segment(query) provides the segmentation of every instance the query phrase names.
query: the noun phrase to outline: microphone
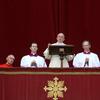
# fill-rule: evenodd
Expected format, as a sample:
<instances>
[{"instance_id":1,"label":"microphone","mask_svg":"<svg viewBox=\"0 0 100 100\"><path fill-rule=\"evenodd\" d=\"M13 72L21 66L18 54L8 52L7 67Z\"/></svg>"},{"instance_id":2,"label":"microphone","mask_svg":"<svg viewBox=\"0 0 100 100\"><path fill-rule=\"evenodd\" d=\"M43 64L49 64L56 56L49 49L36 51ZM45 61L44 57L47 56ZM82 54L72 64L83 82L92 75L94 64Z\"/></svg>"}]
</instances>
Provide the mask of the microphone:
<instances>
[{"instance_id":1,"label":"microphone","mask_svg":"<svg viewBox=\"0 0 100 100\"><path fill-rule=\"evenodd\" d=\"M89 58L87 58L85 59L84 68L86 65L89 66Z\"/></svg>"}]
</instances>

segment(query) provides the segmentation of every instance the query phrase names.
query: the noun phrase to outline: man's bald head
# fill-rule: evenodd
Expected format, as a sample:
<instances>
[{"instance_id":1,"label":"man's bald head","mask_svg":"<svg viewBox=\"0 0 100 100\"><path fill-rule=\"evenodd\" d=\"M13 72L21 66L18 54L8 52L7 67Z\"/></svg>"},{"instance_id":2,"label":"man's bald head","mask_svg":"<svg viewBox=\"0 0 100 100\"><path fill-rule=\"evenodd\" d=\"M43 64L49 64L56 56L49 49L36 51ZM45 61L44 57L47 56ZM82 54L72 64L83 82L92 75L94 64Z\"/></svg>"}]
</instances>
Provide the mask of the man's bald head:
<instances>
[{"instance_id":1,"label":"man's bald head","mask_svg":"<svg viewBox=\"0 0 100 100\"><path fill-rule=\"evenodd\" d=\"M12 65L14 63L15 57L13 54L11 54L6 57L7 64Z\"/></svg>"},{"instance_id":2,"label":"man's bald head","mask_svg":"<svg viewBox=\"0 0 100 100\"><path fill-rule=\"evenodd\" d=\"M63 33L59 33L57 36L57 42L62 43L63 43L65 39L65 35Z\"/></svg>"},{"instance_id":3,"label":"man's bald head","mask_svg":"<svg viewBox=\"0 0 100 100\"><path fill-rule=\"evenodd\" d=\"M90 50L91 47L91 43L87 40L86 40L82 42L82 46L85 51Z\"/></svg>"}]
</instances>

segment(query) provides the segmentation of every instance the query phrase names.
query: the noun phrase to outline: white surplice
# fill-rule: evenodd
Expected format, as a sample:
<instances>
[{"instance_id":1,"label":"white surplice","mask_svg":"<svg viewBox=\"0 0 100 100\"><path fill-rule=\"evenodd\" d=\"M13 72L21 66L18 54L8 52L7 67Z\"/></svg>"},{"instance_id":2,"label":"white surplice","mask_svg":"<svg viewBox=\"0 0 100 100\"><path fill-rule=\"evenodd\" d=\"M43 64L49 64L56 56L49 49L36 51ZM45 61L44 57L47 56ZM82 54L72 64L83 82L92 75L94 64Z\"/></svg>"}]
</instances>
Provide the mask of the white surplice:
<instances>
[{"instance_id":1,"label":"white surplice","mask_svg":"<svg viewBox=\"0 0 100 100\"><path fill-rule=\"evenodd\" d=\"M45 58L50 60L49 68L61 68L61 63L60 56L58 55L49 55L49 49L47 48L44 52L44 54ZM72 60L73 59L73 55L69 55L65 57L64 56L63 63L63 68L68 68L69 66L68 61ZM52 44L53 45L65 45L67 44L61 43L57 43L59 42Z\"/></svg>"},{"instance_id":2,"label":"white surplice","mask_svg":"<svg viewBox=\"0 0 100 100\"><path fill-rule=\"evenodd\" d=\"M27 67L38 68L42 68L40 67L44 68L42 67L47 67L46 63L44 58L40 56L33 56L27 55L23 57L22 57L20 65L22 67ZM30 65L33 63L31 62L36 62L37 67Z\"/></svg>"},{"instance_id":3,"label":"white surplice","mask_svg":"<svg viewBox=\"0 0 100 100\"><path fill-rule=\"evenodd\" d=\"M78 53L74 58L73 62L73 66L77 68L82 68L86 67L87 68L100 67L100 62L97 54L90 52L90 54L84 54L84 52L80 52L82 53ZM88 64L89 65L85 65L86 60L85 62L86 58L88 58L89 59Z\"/></svg>"}]
</instances>

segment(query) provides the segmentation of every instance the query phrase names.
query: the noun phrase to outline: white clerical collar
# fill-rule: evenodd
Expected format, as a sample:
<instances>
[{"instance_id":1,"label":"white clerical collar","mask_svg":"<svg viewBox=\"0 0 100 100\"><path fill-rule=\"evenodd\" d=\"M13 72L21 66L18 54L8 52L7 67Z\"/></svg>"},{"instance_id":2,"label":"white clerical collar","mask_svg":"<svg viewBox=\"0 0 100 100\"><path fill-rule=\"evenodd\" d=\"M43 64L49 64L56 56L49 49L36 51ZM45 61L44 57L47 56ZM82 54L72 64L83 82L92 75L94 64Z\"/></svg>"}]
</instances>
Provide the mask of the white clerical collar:
<instances>
[{"instance_id":1,"label":"white clerical collar","mask_svg":"<svg viewBox=\"0 0 100 100\"><path fill-rule=\"evenodd\" d=\"M55 44L64 45L64 43L55 42L57 43Z\"/></svg>"},{"instance_id":2,"label":"white clerical collar","mask_svg":"<svg viewBox=\"0 0 100 100\"><path fill-rule=\"evenodd\" d=\"M37 57L38 56L37 53L30 53L29 56L33 56Z\"/></svg>"}]
</instances>

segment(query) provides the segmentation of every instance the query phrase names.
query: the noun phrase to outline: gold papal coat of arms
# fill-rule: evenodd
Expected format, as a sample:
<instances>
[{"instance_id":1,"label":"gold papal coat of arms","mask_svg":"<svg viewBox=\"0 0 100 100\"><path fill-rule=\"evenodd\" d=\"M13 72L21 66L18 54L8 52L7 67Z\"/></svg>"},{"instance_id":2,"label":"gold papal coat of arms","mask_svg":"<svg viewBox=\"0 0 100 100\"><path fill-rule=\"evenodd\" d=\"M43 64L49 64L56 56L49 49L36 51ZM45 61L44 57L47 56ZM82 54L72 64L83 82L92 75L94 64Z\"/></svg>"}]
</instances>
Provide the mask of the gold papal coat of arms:
<instances>
[{"instance_id":1,"label":"gold papal coat of arms","mask_svg":"<svg viewBox=\"0 0 100 100\"><path fill-rule=\"evenodd\" d=\"M67 91L67 87L65 86L64 85L64 81L59 81L59 80L56 76L53 80L49 80L47 86L44 87L45 92L47 92L47 98L53 98L53 100L57 100L60 98L58 97L63 98L64 98L63 92L66 92Z\"/></svg>"}]
</instances>

